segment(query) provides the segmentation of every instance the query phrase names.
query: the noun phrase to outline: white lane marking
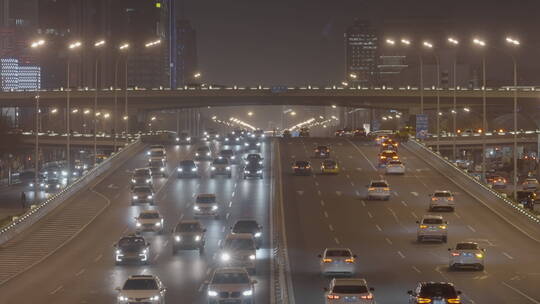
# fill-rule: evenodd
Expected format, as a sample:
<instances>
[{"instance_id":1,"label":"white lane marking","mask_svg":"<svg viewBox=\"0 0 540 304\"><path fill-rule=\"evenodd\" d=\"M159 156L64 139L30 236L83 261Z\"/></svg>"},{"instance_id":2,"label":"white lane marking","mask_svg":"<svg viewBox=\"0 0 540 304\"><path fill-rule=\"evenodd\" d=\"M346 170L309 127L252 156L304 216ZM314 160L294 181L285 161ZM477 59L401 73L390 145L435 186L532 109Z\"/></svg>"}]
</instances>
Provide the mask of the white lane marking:
<instances>
[{"instance_id":1,"label":"white lane marking","mask_svg":"<svg viewBox=\"0 0 540 304\"><path fill-rule=\"evenodd\" d=\"M401 201L402 204L406 207L408 207L407 203L405 201Z\"/></svg>"},{"instance_id":2,"label":"white lane marking","mask_svg":"<svg viewBox=\"0 0 540 304\"><path fill-rule=\"evenodd\" d=\"M227 213L226 216L227 221L228 220L230 216L230 213Z\"/></svg>"},{"instance_id":3,"label":"white lane marking","mask_svg":"<svg viewBox=\"0 0 540 304\"><path fill-rule=\"evenodd\" d=\"M330 231L334 231L334 227L330 224L328 226Z\"/></svg>"},{"instance_id":4,"label":"white lane marking","mask_svg":"<svg viewBox=\"0 0 540 304\"><path fill-rule=\"evenodd\" d=\"M217 243L218 247L220 247L222 240L220 240L222 239L218 240L218 241Z\"/></svg>"},{"instance_id":5,"label":"white lane marking","mask_svg":"<svg viewBox=\"0 0 540 304\"><path fill-rule=\"evenodd\" d=\"M371 212L368 211L367 213L369 218L373 218L373 214L372 216Z\"/></svg>"},{"instance_id":6,"label":"white lane marking","mask_svg":"<svg viewBox=\"0 0 540 304\"><path fill-rule=\"evenodd\" d=\"M397 253L403 260L405 258L404 254L400 251L397 251Z\"/></svg>"},{"instance_id":7,"label":"white lane marking","mask_svg":"<svg viewBox=\"0 0 540 304\"><path fill-rule=\"evenodd\" d=\"M232 203L234 202L230 201L228 206L230 207L228 208L232 207Z\"/></svg>"},{"instance_id":8,"label":"white lane marking","mask_svg":"<svg viewBox=\"0 0 540 304\"><path fill-rule=\"evenodd\" d=\"M297 190L297 194L299 195L303 195L304 191L301 190Z\"/></svg>"},{"instance_id":9,"label":"white lane marking","mask_svg":"<svg viewBox=\"0 0 540 304\"><path fill-rule=\"evenodd\" d=\"M348 174L346 174L347 179L350 179L350 175Z\"/></svg>"},{"instance_id":10,"label":"white lane marking","mask_svg":"<svg viewBox=\"0 0 540 304\"><path fill-rule=\"evenodd\" d=\"M325 206L325 204L324 200L321 200L320 202L321 206Z\"/></svg>"},{"instance_id":11,"label":"white lane marking","mask_svg":"<svg viewBox=\"0 0 540 304\"><path fill-rule=\"evenodd\" d=\"M200 187L200 183L199 182L196 186L196 190L197 189ZM236 188L236 183L235 186Z\"/></svg>"},{"instance_id":12,"label":"white lane marking","mask_svg":"<svg viewBox=\"0 0 540 304\"><path fill-rule=\"evenodd\" d=\"M119 198L119 197L121 193L122 192L117 192L119 193L116 193L114 197L115 199Z\"/></svg>"},{"instance_id":13,"label":"white lane marking","mask_svg":"<svg viewBox=\"0 0 540 304\"><path fill-rule=\"evenodd\" d=\"M339 246L340 242L339 239L336 237L334 237L334 239L337 245L338 244Z\"/></svg>"},{"instance_id":14,"label":"white lane marking","mask_svg":"<svg viewBox=\"0 0 540 304\"><path fill-rule=\"evenodd\" d=\"M366 207L366 204L364 200L361 200L361 203L363 207Z\"/></svg>"},{"instance_id":15,"label":"white lane marking","mask_svg":"<svg viewBox=\"0 0 540 304\"><path fill-rule=\"evenodd\" d=\"M347 140L356 150L360 152L360 153L364 158L370 165L373 169L375 171L377 171L377 169L374 165L369 159L362 151L358 146L348 139Z\"/></svg>"},{"instance_id":16,"label":"white lane marking","mask_svg":"<svg viewBox=\"0 0 540 304\"><path fill-rule=\"evenodd\" d=\"M320 190L317 191L319 196L321 196L321 194L322 194Z\"/></svg>"},{"instance_id":17,"label":"white lane marking","mask_svg":"<svg viewBox=\"0 0 540 304\"><path fill-rule=\"evenodd\" d=\"M352 159L354 157L352 155L348 155L348 158Z\"/></svg>"},{"instance_id":18,"label":"white lane marking","mask_svg":"<svg viewBox=\"0 0 540 304\"><path fill-rule=\"evenodd\" d=\"M319 183L316 181L313 183L317 186L319 186Z\"/></svg>"},{"instance_id":19,"label":"white lane marking","mask_svg":"<svg viewBox=\"0 0 540 304\"><path fill-rule=\"evenodd\" d=\"M382 232L382 228L377 224L375 224L375 225L377 229L378 230Z\"/></svg>"},{"instance_id":20,"label":"white lane marking","mask_svg":"<svg viewBox=\"0 0 540 304\"><path fill-rule=\"evenodd\" d=\"M505 252L502 252L502 254L508 258L508 259L513 260L514 258L512 256Z\"/></svg>"},{"instance_id":21,"label":"white lane marking","mask_svg":"<svg viewBox=\"0 0 540 304\"><path fill-rule=\"evenodd\" d=\"M353 186L354 188L355 185L353 181L350 182L351 186Z\"/></svg>"},{"instance_id":22,"label":"white lane marking","mask_svg":"<svg viewBox=\"0 0 540 304\"><path fill-rule=\"evenodd\" d=\"M233 191L231 195L233 198L235 195L235 191Z\"/></svg>"},{"instance_id":23,"label":"white lane marking","mask_svg":"<svg viewBox=\"0 0 540 304\"><path fill-rule=\"evenodd\" d=\"M385 238L386 242L390 245L394 244L393 243L389 238Z\"/></svg>"},{"instance_id":24,"label":"white lane marking","mask_svg":"<svg viewBox=\"0 0 540 304\"><path fill-rule=\"evenodd\" d=\"M234 187L236 188L237 187L237 183L235 181Z\"/></svg>"},{"instance_id":25,"label":"white lane marking","mask_svg":"<svg viewBox=\"0 0 540 304\"><path fill-rule=\"evenodd\" d=\"M417 267L413 266L412 265L412 269L416 271L417 273L421 273L421 272Z\"/></svg>"},{"instance_id":26,"label":"white lane marking","mask_svg":"<svg viewBox=\"0 0 540 304\"><path fill-rule=\"evenodd\" d=\"M501 282L501 283L515 292L519 294L533 303L538 304L540 304L540 301L536 300L518 289L510 285L505 282Z\"/></svg>"},{"instance_id":27,"label":"white lane marking","mask_svg":"<svg viewBox=\"0 0 540 304\"><path fill-rule=\"evenodd\" d=\"M398 192L394 191L393 194L396 196L398 196Z\"/></svg>"},{"instance_id":28,"label":"white lane marking","mask_svg":"<svg viewBox=\"0 0 540 304\"><path fill-rule=\"evenodd\" d=\"M223 226L221 230L222 233L225 232L225 226Z\"/></svg>"},{"instance_id":29,"label":"white lane marking","mask_svg":"<svg viewBox=\"0 0 540 304\"><path fill-rule=\"evenodd\" d=\"M357 171L362 171L362 168L356 168Z\"/></svg>"},{"instance_id":30,"label":"white lane marking","mask_svg":"<svg viewBox=\"0 0 540 304\"><path fill-rule=\"evenodd\" d=\"M461 216L456 212L454 212L454 214L457 218L461 218Z\"/></svg>"},{"instance_id":31,"label":"white lane marking","mask_svg":"<svg viewBox=\"0 0 540 304\"><path fill-rule=\"evenodd\" d=\"M476 231L472 226L468 225L467 226L472 232L476 232Z\"/></svg>"},{"instance_id":32,"label":"white lane marking","mask_svg":"<svg viewBox=\"0 0 540 304\"><path fill-rule=\"evenodd\" d=\"M411 214L415 219L416 219L420 218L414 213L416 212L412 211Z\"/></svg>"},{"instance_id":33,"label":"white lane marking","mask_svg":"<svg viewBox=\"0 0 540 304\"><path fill-rule=\"evenodd\" d=\"M164 242L164 246L162 247L167 247L169 240L167 240Z\"/></svg>"},{"instance_id":34,"label":"white lane marking","mask_svg":"<svg viewBox=\"0 0 540 304\"><path fill-rule=\"evenodd\" d=\"M77 276L77 277L81 275L85 272L85 268L83 268L74 275Z\"/></svg>"},{"instance_id":35,"label":"white lane marking","mask_svg":"<svg viewBox=\"0 0 540 304\"><path fill-rule=\"evenodd\" d=\"M181 214L179 219L182 220L184 216L184 214Z\"/></svg>"},{"instance_id":36,"label":"white lane marking","mask_svg":"<svg viewBox=\"0 0 540 304\"><path fill-rule=\"evenodd\" d=\"M324 215L327 219L329 217L327 212L325 211L324 210Z\"/></svg>"},{"instance_id":37,"label":"white lane marking","mask_svg":"<svg viewBox=\"0 0 540 304\"><path fill-rule=\"evenodd\" d=\"M204 287L204 283L202 284L201 284L198 290L198 292L202 292L202 291Z\"/></svg>"},{"instance_id":38,"label":"white lane marking","mask_svg":"<svg viewBox=\"0 0 540 304\"><path fill-rule=\"evenodd\" d=\"M99 254L94 260L94 262L98 262L103 256L103 254Z\"/></svg>"},{"instance_id":39,"label":"white lane marking","mask_svg":"<svg viewBox=\"0 0 540 304\"><path fill-rule=\"evenodd\" d=\"M339 196L343 195L342 194L342 192L340 191L336 191L336 195Z\"/></svg>"},{"instance_id":40,"label":"white lane marking","mask_svg":"<svg viewBox=\"0 0 540 304\"><path fill-rule=\"evenodd\" d=\"M419 196L420 195L416 192L411 192L411 194L415 196Z\"/></svg>"},{"instance_id":41,"label":"white lane marking","mask_svg":"<svg viewBox=\"0 0 540 304\"><path fill-rule=\"evenodd\" d=\"M154 262L156 262L158 260L160 253L158 253L154 256L153 261Z\"/></svg>"},{"instance_id":42,"label":"white lane marking","mask_svg":"<svg viewBox=\"0 0 540 304\"><path fill-rule=\"evenodd\" d=\"M211 271L211 270L209 267L206 272L206 275L209 275Z\"/></svg>"},{"instance_id":43,"label":"white lane marking","mask_svg":"<svg viewBox=\"0 0 540 304\"><path fill-rule=\"evenodd\" d=\"M54 290L49 293L52 295L53 295L57 293L58 292L63 289L63 285L58 286L55 290Z\"/></svg>"},{"instance_id":44,"label":"white lane marking","mask_svg":"<svg viewBox=\"0 0 540 304\"><path fill-rule=\"evenodd\" d=\"M192 197L194 197L192 198L196 197L196 193L193 193Z\"/></svg>"},{"instance_id":45,"label":"white lane marking","mask_svg":"<svg viewBox=\"0 0 540 304\"><path fill-rule=\"evenodd\" d=\"M356 193L357 196L361 196L360 192L357 190Z\"/></svg>"}]
</instances>

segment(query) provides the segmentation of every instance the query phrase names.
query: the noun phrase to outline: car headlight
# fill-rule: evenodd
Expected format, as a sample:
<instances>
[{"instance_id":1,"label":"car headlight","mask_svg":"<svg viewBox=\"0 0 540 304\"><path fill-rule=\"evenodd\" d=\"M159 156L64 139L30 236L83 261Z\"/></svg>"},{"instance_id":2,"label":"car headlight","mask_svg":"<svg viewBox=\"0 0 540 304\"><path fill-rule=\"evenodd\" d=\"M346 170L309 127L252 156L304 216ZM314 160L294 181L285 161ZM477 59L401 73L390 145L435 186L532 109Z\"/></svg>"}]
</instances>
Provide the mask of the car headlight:
<instances>
[{"instance_id":1,"label":"car headlight","mask_svg":"<svg viewBox=\"0 0 540 304\"><path fill-rule=\"evenodd\" d=\"M161 296L157 295L152 297L149 299L152 301L157 301L161 298L159 297Z\"/></svg>"},{"instance_id":2,"label":"car headlight","mask_svg":"<svg viewBox=\"0 0 540 304\"><path fill-rule=\"evenodd\" d=\"M62 176L67 176L67 171L63 171L61 172ZM55 172L55 174L56 174L56 173Z\"/></svg>"},{"instance_id":3,"label":"car headlight","mask_svg":"<svg viewBox=\"0 0 540 304\"><path fill-rule=\"evenodd\" d=\"M155 226L160 227L161 226L161 222L157 222L156 221Z\"/></svg>"},{"instance_id":4,"label":"car headlight","mask_svg":"<svg viewBox=\"0 0 540 304\"><path fill-rule=\"evenodd\" d=\"M147 199L152 199L153 197L153 195L149 195L148 194Z\"/></svg>"},{"instance_id":5,"label":"car headlight","mask_svg":"<svg viewBox=\"0 0 540 304\"><path fill-rule=\"evenodd\" d=\"M197 168L192 168L191 171L193 172L197 171Z\"/></svg>"},{"instance_id":6,"label":"car headlight","mask_svg":"<svg viewBox=\"0 0 540 304\"><path fill-rule=\"evenodd\" d=\"M56 187L57 189L60 188L60 185L57 184Z\"/></svg>"},{"instance_id":7,"label":"car headlight","mask_svg":"<svg viewBox=\"0 0 540 304\"><path fill-rule=\"evenodd\" d=\"M249 258L251 260L255 260L256 258L256 256L254 255L250 255Z\"/></svg>"},{"instance_id":8,"label":"car headlight","mask_svg":"<svg viewBox=\"0 0 540 304\"><path fill-rule=\"evenodd\" d=\"M141 227L142 224L139 222L137 222L136 225L136 227Z\"/></svg>"},{"instance_id":9,"label":"car headlight","mask_svg":"<svg viewBox=\"0 0 540 304\"><path fill-rule=\"evenodd\" d=\"M194 210L199 211L200 210L199 206L194 206Z\"/></svg>"},{"instance_id":10,"label":"car headlight","mask_svg":"<svg viewBox=\"0 0 540 304\"><path fill-rule=\"evenodd\" d=\"M161 167L160 170L162 172L164 172L165 168L163 167Z\"/></svg>"},{"instance_id":11,"label":"car headlight","mask_svg":"<svg viewBox=\"0 0 540 304\"><path fill-rule=\"evenodd\" d=\"M142 252L142 254L147 254L148 253L148 249L144 249Z\"/></svg>"},{"instance_id":12,"label":"car headlight","mask_svg":"<svg viewBox=\"0 0 540 304\"><path fill-rule=\"evenodd\" d=\"M213 205L212 210L217 210L218 208L218 206L214 206Z\"/></svg>"},{"instance_id":13,"label":"car headlight","mask_svg":"<svg viewBox=\"0 0 540 304\"><path fill-rule=\"evenodd\" d=\"M151 181L151 179L147 179L146 182L146 183L150 183Z\"/></svg>"},{"instance_id":14,"label":"car headlight","mask_svg":"<svg viewBox=\"0 0 540 304\"><path fill-rule=\"evenodd\" d=\"M256 146L260 146L261 144L260 143L256 143Z\"/></svg>"},{"instance_id":15,"label":"car headlight","mask_svg":"<svg viewBox=\"0 0 540 304\"><path fill-rule=\"evenodd\" d=\"M241 139L237 138L234 140L238 141Z\"/></svg>"},{"instance_id":16,"label":"car headlight","mask_svg":"<svg viewBox=\"0 0 540 304\"><path fill-rule=\"evenodd\" d=\"M244 171L245 174L249 174L249 171L247 170Z\"/></svg>"},{"instance_id":17,"label":"car headlight","mask_svg":"<svg viewBox=\"0 0 540 304\"><path fill-rule=\"evenodd\" d=\"M247 143L243 144L247 147L249 144Z\"/></svg>"},{"instance_id":18,"label":"car headlight","mask_svg":"<svg viewBox=\"0 0 540 304\"><path fill-rule=\"evenodd\" d=\"M201 240L201 236L200 235L196 235L195 237L195 241L197 241L197 242Z\"/></svg>"},{"instance_id":19,"label":"car headlight","mask_svg":"<svg viewBox=\"0 0 540 304\"><path fill-rule=\"evenodd\" d=\"M137 200L135 199L138 199L138 197L139 196L135 195L134 194L133 199Z\"/></svg>"},{"instance_id":20,"label":"car headlight","mask_svg":"<svg viewBox=\"0 0 540 304\"><path fill-rule=\"evenodd\" d=\"M177 235L177 236L174 237L174 238L176 242L180 242L181 241L181 237Z\"/></svg>"},{"instance_id":21,"label":"car headlight","mask_svg":"<svg viewBox=\"0 0 540 304\"><path fill-rule=\"evenodd\" d=\"M259 160L259 164L262 164L264 162L260 161Z\"/></svg>"},{"instance_id":22,"label":"car headlight","mask_svg":"<svg viewBox=\"0 0 540 304\"><path fill-rule=\"evenodd\" d=\"M210 156L210 152L207 152L206 155L209 156Z\"/></svg>"},{"instance_id":23,"label":"car headlight","mask_svg":"<svg viewBox=\"0 0 540 304\"><path fill-rule=\"evenodd\" d=\"M134 183L137 181L135 179L131 179L131 182Z\"/></svg>"},{"instance_id":24,"label":"car headlight","mask_svg":"<svg viewBox=\"0 0 540 304\"><path fill-rule=\"evenodd\" d=\"M129 299L126 297L122 296L118 296L118 300L121 301L126 301Z\"/></svg>"},{"instance_id":25,"label":"car headlight","mask_svg":"<svg viewBox=\"0 0 540 304\"><path fill-rule=\"evenodd\" d=\"M122 253L121 250L116 250L115 254L116 253L118 255L120 255Z\"/></svg>"},{"instance_id":26,"label":"car headlight","mask_svg":"<svg viewBox=\"0 0 540 304\"><path fill-rule=\"evenodd\" d=\"M259 238L261 236L261 232L257 232L253 235L257 238Z\"/></svg>"},{"instance_id":27,"label":"car headlight","mask_svg":"<svg viewBox=\"0 0 540 304\"><path fill-rule=\"evenodd\" d=\"M29 184L30 187L34 187L34 184L32 183Z\"/></svg>"},{"instance_id":28,"label":"car headlight","mask_svg":"<svg viewBox=\"0 0 540 304\"><path fill-rule=\"evenodd\" d=\"M45 188L49 188L49 185L45 185Z\"/></svg>"},{"instance_id":29,"label":"car headlight","mask_svg":"<svg viewBox=\"0 0 540 304\"><path fill-rule=\"evenodd\" d=\"M257 172L258 174L262 173L262 170L258 170Z\"/></svg>"},{"instance_id":30,"label":"car headlight","mask_svg":"<svg viewBox=\"0 0 540 304\"><path fill-rule=\"evenodd\" d=\"M199 153L195 153L195 156L199 156Z\"/></svg>"},{"instance_id":31,"label":"car headlight","mask_svg":"<svg viewBox=\"0 0 540 304\"><path fill-rule=\"evenodd\" d=\"M184 170L182 168L178 168L177 170L178 172L182 172Z\"/></svg>"},{"instance_id":32,"label":"car headlight","mask_svg":"<svg viewBox=\"0 0 540 304\"><path fill-rule=\"evenodd\" d=\"M231 170L231 168L232 167L228 166L227 165L226 170Z\"/></svg>"},{"instance_id":33,"label":"car headlight","mask_svg":"<svg viewBox=\"0 0 540 304\"><path fill-rule=\"evenodd\" d=\"M44 183L42 183L41 182L40 187L44 187Z\"/></svg>"},{"instance_id":34,"label":"car headlight","mask_svg":"<svg viewBox=\"0 0 540 304\"><path fill-rule=\"evenodd\" d=\"M480 259L483 258L483 254L481 253L476 253L475 256Z\"/></svg>"},{"instance_id":35,"label":"car headlight","mask_svg":"<svg viewBox=\"0 0 540 304\"><path fill-rule=\"evenodd\" d=\"M242 292L243 296L252 296L252 290L247 290Z\"/></svg>"},{"instance_id":36,"label":"car headlight","mask_svg":"<svg viewBox=\"0 0 540 304\"><path fill-rule=\"evenodd\" d=\"M225 141L229 141L229 138L225 138Z\"/></svg>"},{"instance_id":37,"label":"car headlight","mask_svg":"<svg viewBox=\"0 0 540 304\"><path fill-rule=\"evenodd\" d=\"M228 253L222 253L221 258L222 261L229 261L231 257L230 256Z\"/></svg>"},{"instance_id":38,"label":"car headlight","mask_svg":"<svg viewBox=\"0 0 540 304\"><path fill-rule=\"evenodd\" d=\"M231 156L231 159L234 160L235 160L235 156Z\"/></svg>"},{"instance_id":39,"label":"car headlight","mask_svg":"<svg viewBox=\"0 0 540 304\"><path fill-rule=\"evenodd\" d=\"M213 165L211 168L211 170L215 170L216 169Z\"/></svg>"},{"instance_id":40,"label":"car headlight","mask_svg":"<svg viewBox=\"0 0 540 304\"><path fill-rule=\"evenodd\" d=\"M208 290L208 296L211 297L215 297L219 294L217 292L212 290Z\"/></svg>"},{"instance_id":41,"label":"car headlight","mask_svg":"<svg viewBox=\"0 0 540 304\"><path fill-rule=\"evenodd\" d=\"M176 141L178 142L180 140L177 136Z\"/></svg>"},{"instance_id":42,"label":"car headlight","mask_svg":"<svg viewBox=\"0 0 540 304\"><path fill-rule=\"evenodd\" d=\"M191 140L191 137L187 137L186 140L189 141Z\"/></svg>"},{"instance_id":43,"label":"car headlight","mask_svg":"<svg viewBox=\"0 0 540 304\"><path fill-rule=\"evenodd\" d=\"M150 155L151 154L149 150L147 153L147 155Z\"/></svg>"}]
</instances>

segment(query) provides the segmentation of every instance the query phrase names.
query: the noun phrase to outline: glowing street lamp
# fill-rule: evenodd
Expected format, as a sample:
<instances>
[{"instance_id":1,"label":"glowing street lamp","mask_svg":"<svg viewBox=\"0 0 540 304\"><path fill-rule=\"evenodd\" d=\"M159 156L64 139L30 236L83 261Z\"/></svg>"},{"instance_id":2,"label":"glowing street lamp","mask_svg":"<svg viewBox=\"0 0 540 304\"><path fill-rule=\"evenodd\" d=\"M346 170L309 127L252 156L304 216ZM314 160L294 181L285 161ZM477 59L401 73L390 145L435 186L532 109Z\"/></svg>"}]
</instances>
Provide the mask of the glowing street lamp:
<instances>
[{"instance_id":1,"label":"glowing street lamp","mask_svg":"<svg viewBox=\"0 0 540 304\"><path fill-rule=\"evenodd\" d=\"M518 200L517 199L517 182L518 177L517 172L517 104L518 100L517 93L517 61L514 55L510 53L513 63L513 86L514 84L513 109L514 130L513 139L513 187L514 199ZM520 41L511 37L505 37L508 44L515 48L520 46Z\"/></svg>"},{"instance_id":2,"label":"glowing street lamp","mask_svg":"<svg viewBox=\"0 0 540 304\"><path fill-rule=\"evenodd\" d=\"M485 51L482 54L482 79L483 83L482 88L482 129L487 131L486 106L486 68ZM482 144L482 179L485 180L486 174L486 144L485 133L486 132L482 133L483 137ZM487 43L483 40L478 38L473 38L473 44L481 48L481 49L485 49Z\"/></svg>"}]
</instances>

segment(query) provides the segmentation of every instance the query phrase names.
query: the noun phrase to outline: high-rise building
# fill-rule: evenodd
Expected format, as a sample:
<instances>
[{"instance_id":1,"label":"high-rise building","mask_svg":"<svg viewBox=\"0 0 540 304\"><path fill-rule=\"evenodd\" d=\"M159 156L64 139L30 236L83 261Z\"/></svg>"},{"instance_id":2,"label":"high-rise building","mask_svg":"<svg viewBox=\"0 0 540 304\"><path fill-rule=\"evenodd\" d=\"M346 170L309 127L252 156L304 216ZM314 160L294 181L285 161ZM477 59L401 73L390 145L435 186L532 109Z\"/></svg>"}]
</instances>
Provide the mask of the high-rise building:
<instances>
[{"instance_id":1,"label":"high-rise building","mask_svg":"<svg viewBox=\"0 0 540 304\"><path fill-rule=\"evenodd\" d=\"M41 79L40 75L41 71L40 67L35 65L25 65L20 63L18 59L14 58L0 58L0 91L13 91L36 90L41 87Z\"/></svg>"},{"instance_id":2,"label":"high-rise building","mask_svg":"<svg viewBox=\"0 0 540 304\"><path fill-rule=\"evenodd\" d=\"M196 32L187 19L183 19L177 21L177 28L176 32L177 36L176 68L177 78L178 85L187 85L195 82L195 75L197 71L197 55Z\"/></svg>"},{"instance_id":3,"label":"high-rise building","mask_svg":"<svg viewBox=\"0 0 540 304\"><path fill-rule=\"evenodd\" d=\"M376 32L371 26L369 22L364 20L356 19L352 25L348 27L344 35L345 39L346 71L345 79L350 83L364 85L372 85L377 82L378 74L377 66L378 60L378 54L379 40Z\"/></svg>"}]
</instances>

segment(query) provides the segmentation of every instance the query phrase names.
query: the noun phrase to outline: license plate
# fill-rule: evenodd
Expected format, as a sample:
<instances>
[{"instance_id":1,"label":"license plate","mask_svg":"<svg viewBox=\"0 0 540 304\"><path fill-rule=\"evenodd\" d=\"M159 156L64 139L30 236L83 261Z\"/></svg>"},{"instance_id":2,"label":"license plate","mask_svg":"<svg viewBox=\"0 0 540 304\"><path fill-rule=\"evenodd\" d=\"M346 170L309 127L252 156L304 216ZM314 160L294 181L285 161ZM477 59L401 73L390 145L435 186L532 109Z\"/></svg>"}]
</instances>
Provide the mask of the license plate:
<instances>
[{"instance_id":1,"label":"license plate","mask_svg":"<svg viewBox=\"0 0 540 304\"><path fill-rule=\"evenodd\" d=\"M432 303L435 304L445 304L445 300L436 300Z\"/></svg>"},{"instance_id":2,"label":"license plate","mask_svg":"<svg viewBox=\"0 0 540 304\"><path fill-rule=\"evenodd\" d=\"M357 301L357 297L346 297L344 298L345 302L355 302Z\"/></svg>"}]
</instances>

